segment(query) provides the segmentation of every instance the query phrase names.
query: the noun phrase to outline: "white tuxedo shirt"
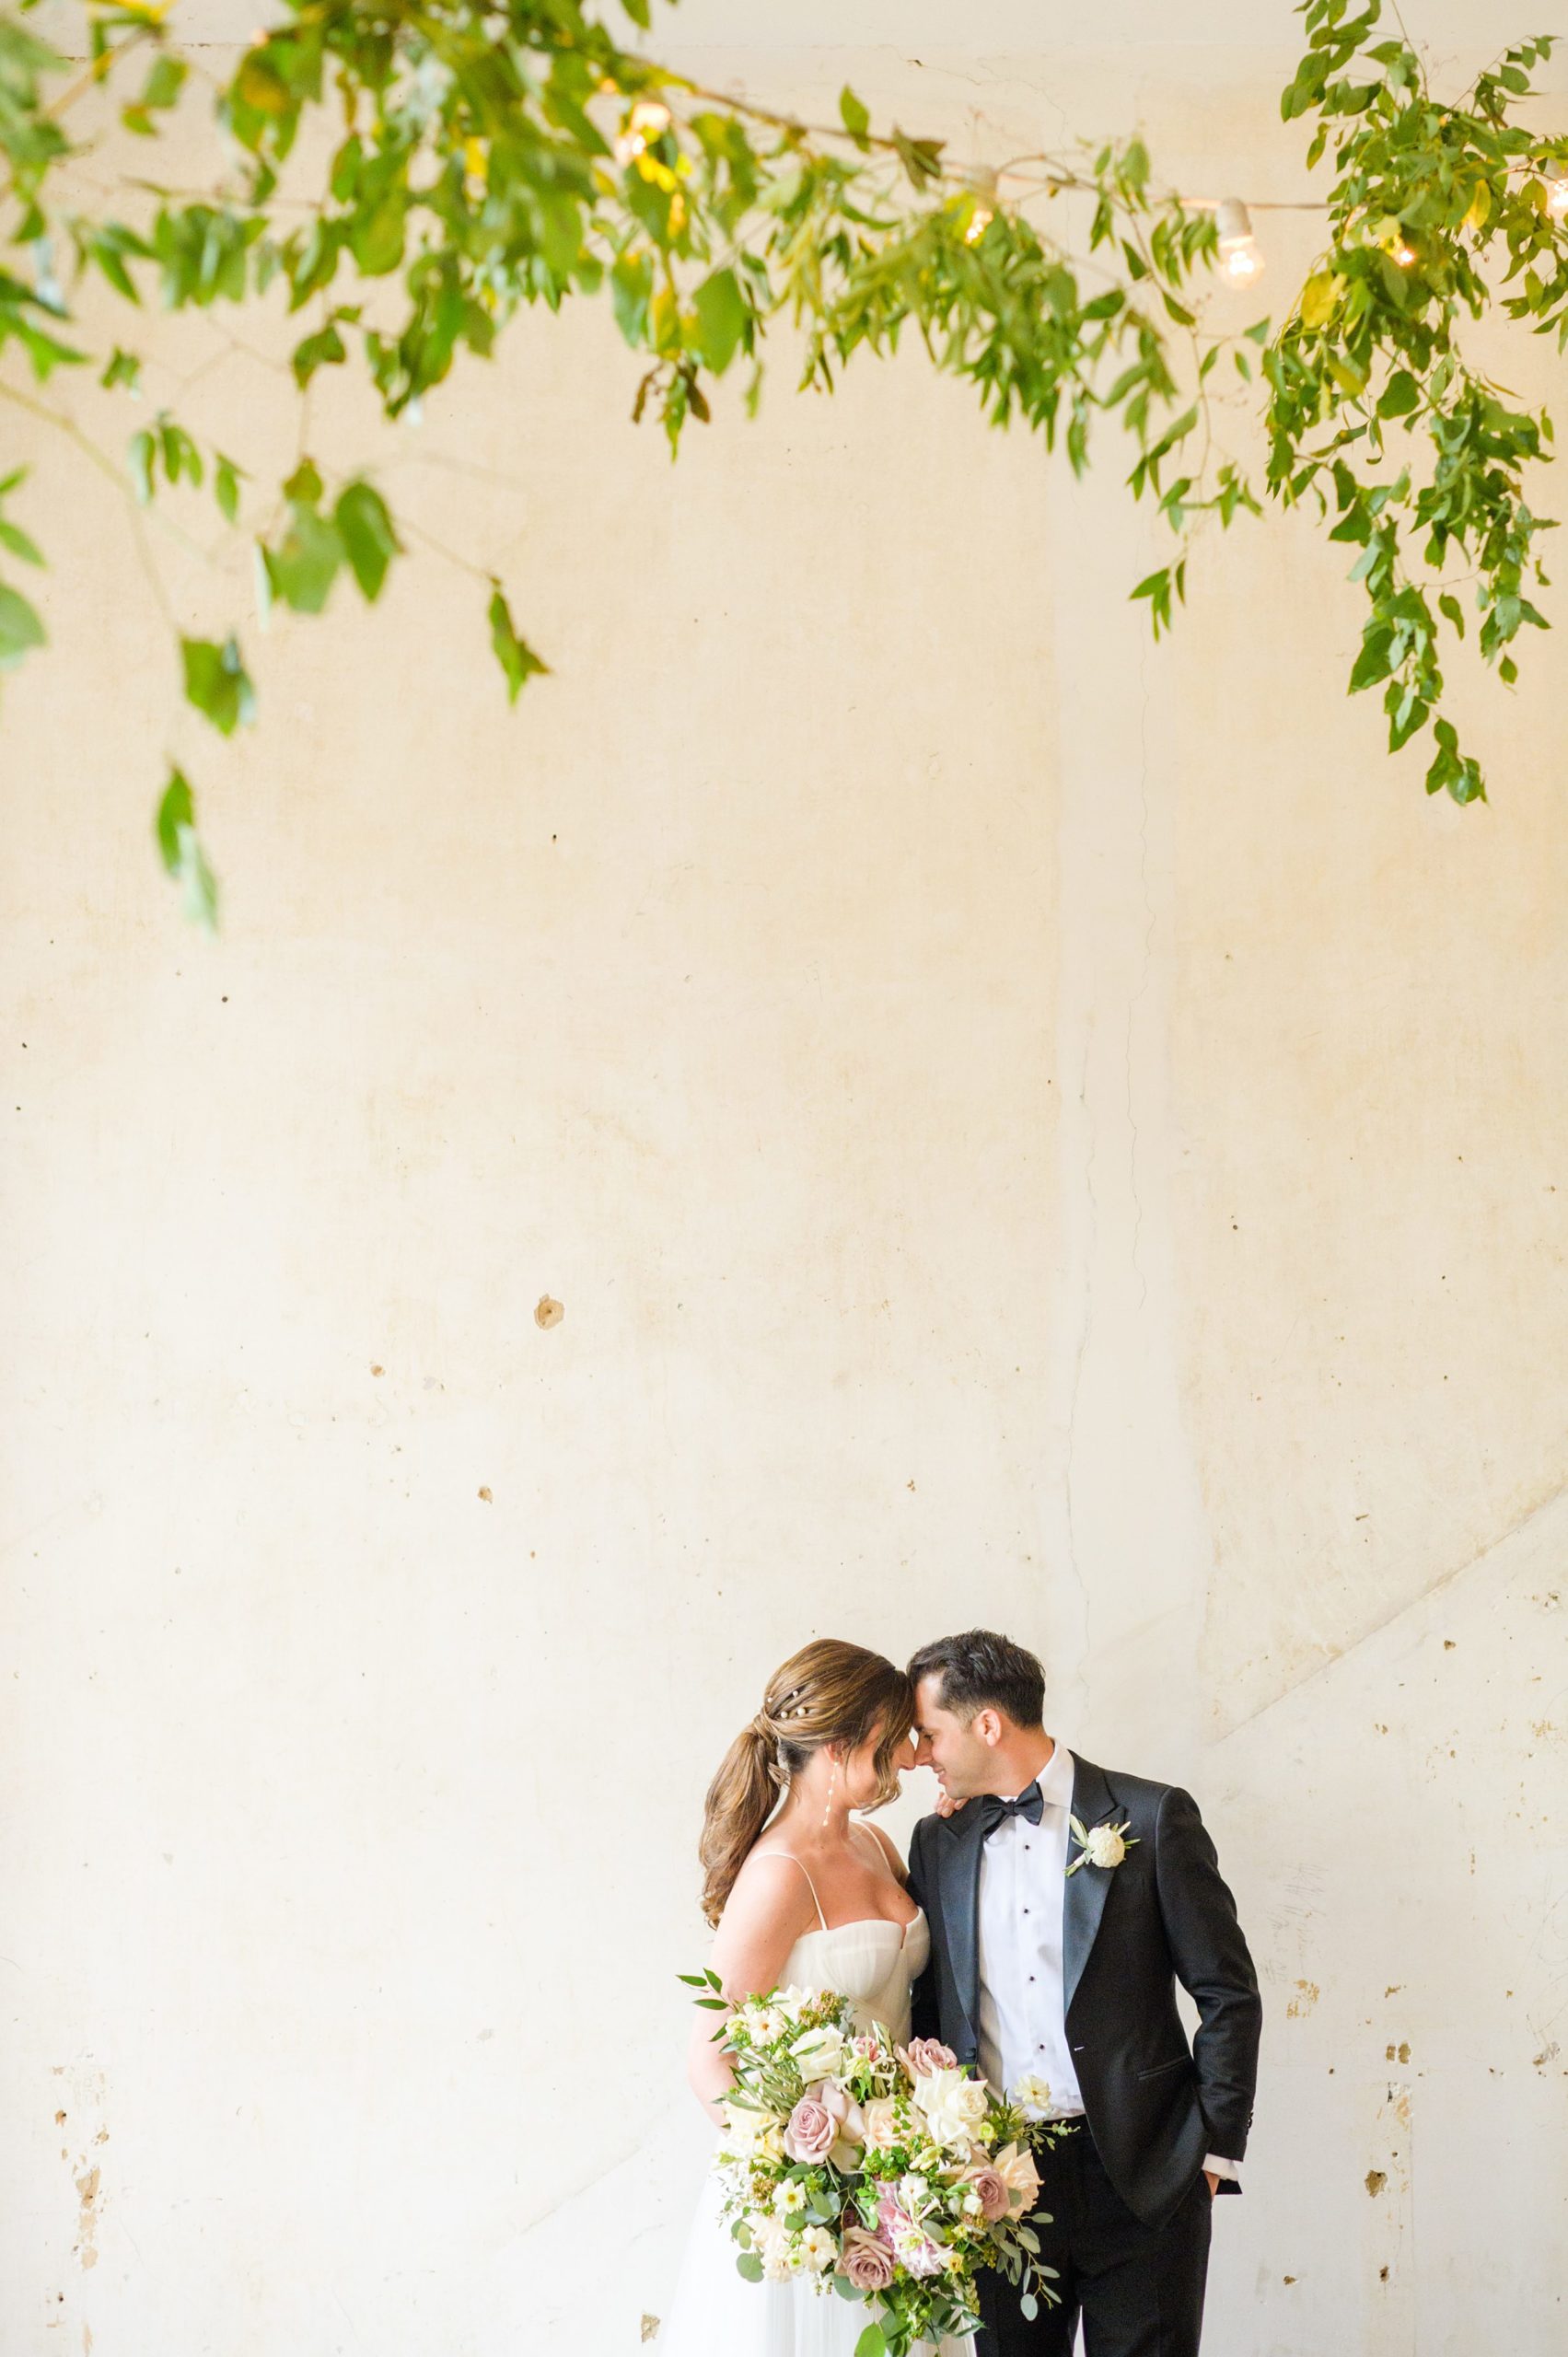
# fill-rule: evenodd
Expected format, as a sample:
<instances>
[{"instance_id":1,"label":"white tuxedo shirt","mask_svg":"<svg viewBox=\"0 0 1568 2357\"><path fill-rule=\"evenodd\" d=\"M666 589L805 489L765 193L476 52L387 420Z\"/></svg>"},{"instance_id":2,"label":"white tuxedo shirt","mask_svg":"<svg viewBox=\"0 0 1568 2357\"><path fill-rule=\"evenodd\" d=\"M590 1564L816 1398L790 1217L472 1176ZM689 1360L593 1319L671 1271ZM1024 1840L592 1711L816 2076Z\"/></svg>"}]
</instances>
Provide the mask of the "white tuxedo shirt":
<instances>
[{"instance_id":1,"label":"white tuxedo shirt","mask_svg":"<svg viewBox=\"0 0 1568 2357\"><path fill-rule=\"evenodd\" d=\"M1058 1742L1038 1779L1043 1805L1038 1827L1020 1815L1003 1821L983 1843L979 1898L980 2018L977 2026L980 2068L995 2090L1010 2095L1028 2077L1046 2082L1050 2099L1029 2104L1030 2116L1066 2119L1083 2116L1084 2103L1068 2040L1063 1999L1063 1909L1074 1764L1064 1746ZM1237 2163L1209 2154L1202 2166L1218 2175L1239 2177Z\"/></svg>"}]
</instances>

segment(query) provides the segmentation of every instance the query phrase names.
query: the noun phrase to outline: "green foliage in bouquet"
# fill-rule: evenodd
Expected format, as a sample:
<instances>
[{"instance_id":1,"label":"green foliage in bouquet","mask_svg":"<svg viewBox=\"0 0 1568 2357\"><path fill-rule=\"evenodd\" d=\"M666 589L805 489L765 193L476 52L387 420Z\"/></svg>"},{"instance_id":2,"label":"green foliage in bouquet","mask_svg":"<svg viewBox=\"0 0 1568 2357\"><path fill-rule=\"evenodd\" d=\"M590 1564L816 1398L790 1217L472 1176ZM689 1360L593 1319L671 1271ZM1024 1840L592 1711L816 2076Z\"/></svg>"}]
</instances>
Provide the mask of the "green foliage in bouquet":
<instances>
[{"instance_id":1,"label":"green foliage in bouquet","mask_svg":"<svg viewBox=\"0 0 1568 2357\"><path fill-rule=\"evenodd\" d=\"M857 2357L905 2357L916 2344L978 2328L977 2278L988 2267L1001 2270L1016 2288L1026 2315L1055 2297L1032 2220L1040 2186L1033 2153L1063 2130L1033 2120L931 2040L896 2046L884 2026L858 2027L851 2003L835 1991L779 1989L730 2008L713 1972L680 1977L703 1992L696 2002L725 2015L715 2034L734 2070L716 2165L742 2276L752 2282L802 2282L874 2310L857 2346Z\"/></svg>"}]
</instances>

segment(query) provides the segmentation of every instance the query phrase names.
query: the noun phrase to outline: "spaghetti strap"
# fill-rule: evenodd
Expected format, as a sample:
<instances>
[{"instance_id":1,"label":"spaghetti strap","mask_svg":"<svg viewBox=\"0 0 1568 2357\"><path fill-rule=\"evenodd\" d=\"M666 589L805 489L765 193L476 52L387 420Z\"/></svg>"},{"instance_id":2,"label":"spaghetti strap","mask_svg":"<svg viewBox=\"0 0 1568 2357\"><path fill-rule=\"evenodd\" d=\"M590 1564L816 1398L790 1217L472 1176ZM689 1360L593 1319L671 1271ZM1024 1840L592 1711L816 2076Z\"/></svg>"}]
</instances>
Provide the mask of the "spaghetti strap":
<instances>
[{"instance_id":1,"label":"spaghetti strap","mask_svg":"<svg viewBox=\"0 0 1568 2357\"><path fill-rule=\"evenodd\" d=\"M778 1856L784 1858L797 1866L807 1880L819 1917L819 1926L825 1932L828 1928L814 1882L802 1861L792 1853L781 1849L772 1849L754 1852L755 1856Z\"/></svg>"},{"instance_id":2,"label":"spaghetti strap","mask_svg":"<svg viewBox=\"0 0 1568 2357\"><path fill-rule=\"evenodd\" d=\"M849 1827L850 1832L863 1835L869 1844L874 1861L877 1868L884 1874L889 1873L888 1857L875 1831L867 1826L852 1820Z\"/></svg>"}]
</instances>

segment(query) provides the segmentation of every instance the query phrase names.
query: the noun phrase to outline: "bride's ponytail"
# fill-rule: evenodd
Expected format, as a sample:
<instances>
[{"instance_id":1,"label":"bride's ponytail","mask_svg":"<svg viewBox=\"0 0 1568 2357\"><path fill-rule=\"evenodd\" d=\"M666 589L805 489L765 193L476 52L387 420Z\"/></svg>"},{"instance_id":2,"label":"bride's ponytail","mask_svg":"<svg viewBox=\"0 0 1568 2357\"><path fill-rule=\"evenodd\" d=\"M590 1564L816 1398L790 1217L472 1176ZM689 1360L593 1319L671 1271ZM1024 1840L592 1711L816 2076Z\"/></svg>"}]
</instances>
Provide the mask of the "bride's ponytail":
<instances>
[{"instance_id":1,"label":"bride's ponytail","mask_svg":"<svg viewBox=\"0 0 1568 2357\"><path fill-rule=\"evenodd\" d=\"M782 1794L815 1750L829 1743L855 1749L880 1725L876 1761L879 1782L877 1806L893 1797L899 1782L891 1761L915 1718L912 1693L904 1673L880 1655L842 1641L819 1639L791 1657L771 1678L762 1708L731 1745L707 1792L699 1852L704 1875L702 1906L708 1923L716 1924L742 1865L766 1826Z\"/></svg>"},{"instance_id":2,"label":"bride's ponytail","mask_svg":"<svg viewBox=\"0 0 1568 2357\"><path fill-rule=\"evenodd\" d=\"M707 1791L699 1854L705 1876L701 1905L708 1923L716 1925L740 1867L772 1814L785 1781L776 1736L771 1731L765 1713L760 1713L731 1744Z\"/></svg>"}]
</instances>

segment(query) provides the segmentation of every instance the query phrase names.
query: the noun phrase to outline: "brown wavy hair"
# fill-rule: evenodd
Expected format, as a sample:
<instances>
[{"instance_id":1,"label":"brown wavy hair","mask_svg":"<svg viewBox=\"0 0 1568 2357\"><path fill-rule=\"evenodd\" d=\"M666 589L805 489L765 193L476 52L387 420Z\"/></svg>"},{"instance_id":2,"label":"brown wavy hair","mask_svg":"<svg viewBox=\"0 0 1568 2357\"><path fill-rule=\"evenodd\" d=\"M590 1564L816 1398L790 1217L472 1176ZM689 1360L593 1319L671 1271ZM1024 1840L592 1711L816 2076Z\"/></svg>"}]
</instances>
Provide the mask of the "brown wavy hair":
<instances>
[{"instance_id":1,"label":"brown wavy hair","mask_svg":"<svg viewBox=\"0 0 1568 2357\"><path fill-rule=\"evenodd\" d=\"M880 1718L884 1722L874 1758L878 1779L876 1808L896 1796L898 1783L891 1759L915 1722L914 1692L905 1673L881 1655L842 1641L825 1639L811 1643L783 1664L769 1679L761 1708L729 1747L707 1792L699 1851L704 1875L702 1905L707 1922L716 1925L738 1875L787 1786L814 1753L830 1743L852 1751L865 1744Z\"/></svg>"}]
</instances>

